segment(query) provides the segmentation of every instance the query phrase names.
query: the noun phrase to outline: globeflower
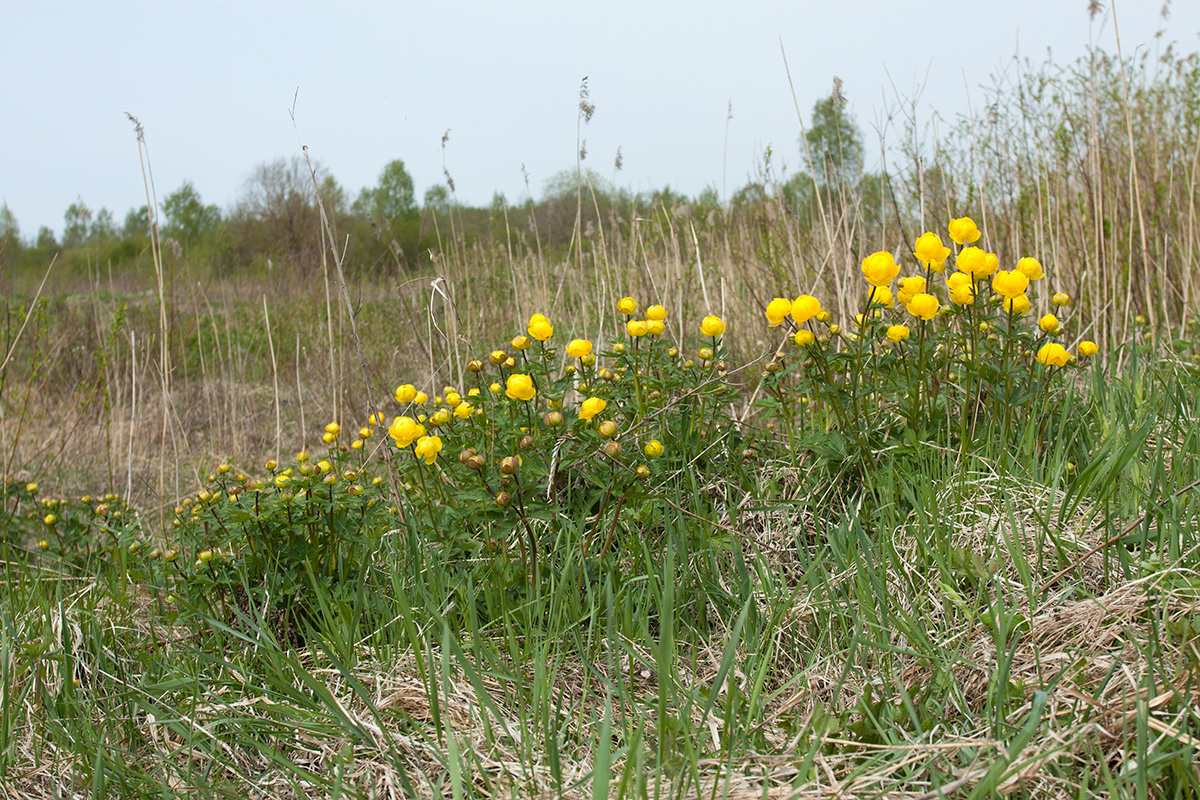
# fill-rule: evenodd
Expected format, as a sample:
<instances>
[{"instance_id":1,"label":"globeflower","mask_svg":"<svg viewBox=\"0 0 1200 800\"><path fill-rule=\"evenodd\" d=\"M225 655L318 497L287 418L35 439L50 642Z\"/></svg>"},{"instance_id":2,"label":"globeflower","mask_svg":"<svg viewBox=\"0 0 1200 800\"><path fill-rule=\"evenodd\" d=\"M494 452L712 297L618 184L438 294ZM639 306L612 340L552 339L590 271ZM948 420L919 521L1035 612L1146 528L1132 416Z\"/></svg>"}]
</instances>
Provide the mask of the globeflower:
<instances>
[{"instance_id":1,"label":"globeflower","mask_svg":"<svg viewBox=\"0 0 1200 800\"><path fill-rule=\"evenodd\" d=\"M647 332L652 335L659 335L663 333L665 329L665 324L663 320L659 319L646 319Z\"/></svg>"},{"instance_id":2,"label":"globeflower","mask_svg":"<svg viewBox=\"0 0 1200 800\"><path fill-rule=\"evenodd\" d=\"M981 235L974 221L968 217L952 219L948 227L949 235L954 242L960 245L973 243L979 239Z\"/></svg>"},{"instance_id":3,"label":"globeflower","mask_svg":"<svg viewBox=\"0 0 1200 800\"><path fill-rule=\"evenodd\" d=\"M395 399L398 403L405 404L410 402L415 398L417 391L414 386L409 384L398 386L395 390Z\"/></svg>"},{"instance_id":4,"label":"globeflower","mask_svg":"<svg viewBox=\"0 0 1200 800\"><path fill-rule=\"evenodd\" d=\"M553 335L553 327L548 318L538 312L532 316L529 322L527 330L530 336L540 341L546 341Z\"/></svg>"},{"instance_id":5,"label":"globeflower","mask_svg":"<svg viewBox=\"0 0 1200 800\"><path fill-rule=\"evenodd\" d=\"M947 284L950 290L951 301L958 305L968 305L972 303L975 296L971 277L967 274L960 272L955 272L947 278Z\"/></svg>"},{"instance_id":6,"label":"globeflower","mask_svg":"<svg viewBox=\"0 0 1200 800\"><path fill-rule=\"evenodd\" d=\"M1036 357L1038 361L1044 365L1062 367L1068 363L1070 358L1069 354L1061 344L1054 342L1050 342L1043 345L1039 350Z\"/></svg>"},{"instance_id":7,"label":"globeflower","mask_svg":"<svg viewBox=\"0 0 1200 800\"><path fill-rule=\"evenodd\" d=\"M398 448L406 448L419 438L425 434L425 428L410 417L396 417L388 429L389 434L396 442Z\"/></svg>"},{"instance_id":8,"label":"globeflower","mask_svg":"<svg viewBox=\"0 0 1200 800\"><path fill-rule=\"evenodd\" d=\"M989 265L986 252L977 247L968 247L961 251L956 261L956 266L959 271L977 279L984 277L987 273Z\"/></svg>"},{"instance_id":9,"label":"globeflower","mask_svg":"<svg viewBox=\"0 0 1200 800\"><path fill-rule=\"evenodd\" d=\"M893 342L899 342L909 338L910 332L909 327L902 325L893 325L888 327L886 334L887 338Z\"/></svg>"},{"instance_id":10,"label":"globeflower","mask_svg":"<svg viewBox=\"0 0 1200 800\"><path fill-rule=\"evenodd\" d=\"M513 349L519 351L529 348L532 344L532 343L529 337L524 335L519 335L511 340L510 344Z\"/></svg>"},{"instance_id":11,"label":"globeflower","mask_svg":"<svg viewBox=\"0 0 1200 800\"><path fill-rule=\"evenodd\" d=\"M898 299L902 304L907 306L914 296L926 292L928 287L926 278L922 276L912 276L900 279L898 295Z\"/></svg>"},{"instance_id":12,"label":"globeflower","mask_svg":"<svg viewBox=\"0 0 1200 800\"><path fill-rule=\"evenodd\" d=\"M532 399L537 393L530 376L525 374L516 373L509 376L506 382L505 394L511 399L515 399L527 401Z\"/></svg>"},{"instance_id":13,"label":"globeflower","mask_svg":"<svg viewBox=\"0 0 1200 800\"><path fill-rule=\"evenodd\" d=\"M1047 314L1038 320L1039 327L1046 333L1054 333L1058 331L1060 324L1054 314Z\"/></svg>"},{"instance_id":14,"label":"globeflower","mask_svg":"<svg viewBox=\"0 0 1200 800\"><path fill-rule=\"evenodd\" d=\"M580 358L589 354L592 350L592 344L589 340L576 338L572 340L568 345L566 349L567 355L574 358Z\"/></svg>"},{"instance_id":15,"label":"globeflower","mask_svg":"<svg viewBox=\"0 0 1200 800\"><path fill-rule=\"evenodd\" d=\"M865 258L862 263L862 270L867 282L876 287L888 287L900 271L890 252L878 251Z\"/></svg>"},{"instance_id":16,"label":"globeflower","mask_svg":"<svg viewBox=\"0 0 1200 800\"><path fill-rule=\"evenodd\" d=\"M667 316L667 311L664 306L657 304L651 306L646 309L645 313L647 320L654 321L663 321Z\"/></svg>"},{"instance_id":17,"label":"globeflower","mask_svg":"<svg viewBox=\"0 0 1200 800\"><path fill-rule=\"evenodd\" d=\"M820 301L811 295L803 294L796 298L792 303L790 312L793 319L799 326L811 319L822 312Z\"/></svg>"},{"instance_id":18,"label":"globeflower","mask_svg":"<svg viewBox=\"0 0 1200 800\"><path fill-rule=\"evenodd\" d=\"M630 336L636 338L646 335L648 331L647 321L643 320L637 320L629 319L626 325L627 331Z\"/></svg>"},{"instance_id":19,"label":"globeflower","mask_svg":"<svg viewBox=\"0 0 1200 800\"><path fill-rule=\"evenodd\" d=\"M715 337L724 334L726 327L725 323L718 317L713 315L708 315L702 321L700 327L701 333L705 336Z\"/></svg>"},{"instance_id":20,"label":"globeflower","mask_svg":"<svg viewBox=\"0 0 1200 800\"><path fill-rule=\"evenodd\" d=\"M636 310L638 306L637 301L631 297L625 297L618 301L617 307L619 311L626 316L632 315Z\"/></svg>"},{"instance_id":21,"label":"globeflower","mask_svg":"<svg viewBox=\"0 0 1200 800\"><path fill-rule=\"evenodd\" d=\"M455 407L454 413L455 416L461 419L467 419L474 413L475 408L471 403L464 402Z\"/></svg>"},{"instance_id":22,"label":"globeflower","mask_svg":"<svg viewBox=\"0 0 1200 800\"><path fill-rule=\"evenodd\" d=\"M894 299L891 290L885 286L875 287L871 300L871 306L880 306L889 308L894 305ZM878 307L875 314L879 313Z\"/></svg>"},{"instance_id":23,"label":"globeflower","mask_svg":"<svg viewBox=\"0 0 1200 800\"><path fill-rule=\"evenodd\" d=\"M793 339L796 344L800 346L806 346L812 343L815 338L813 332L806 330L800 330L795 335Z\"/></svg>"},{"instance_id":24,"label":"globeflower","mask_svg":"<svg viewBox=\"0 0 1200 800\"><path fill-rule=\"evenodd\" d=\"M1026 294L1022 294L1004 301L1004 310L1008 313L1014 315L1023 315L1030 309L1031 304Z\"/></svg>"},{"instance_id":25,"label":"globeflower","mask_svg":"<svg viewBox=\"0 0 1200 800\"><path fill-rule=\"evenodd\" d=\"M1024 273L1017 270L997 272L992 281L992 287L995 292L1007 299L1011 299L1020 295L1024 294L1029 284L1029 278Z\"/></svg>"},{"instance_id":26,"label":"globeflower","mask_svg":"<svg viewBox=\"0 0 1200 800\"><path fill-rule=\"evenodd\" d=\"M584 400L580 407L579 418L585 420L589 420L603 411L607 404L604 399L597 397L590 397Z\"/></svg>"},{"instance_id":27,"label":"globeflower","mask_svg":"<svg viewBox=\"0 0 1200 800\"><path fill-rule=\"evenodd\" d=\"M416 455L424 460L426 464L430 465L434 463L443 446L441 438L437 436L422 436L418 440L414 451Z\"/></svg>"},{"instance_id":28,"label":"globeflower","mask_svg":"<svg viewBox=\"0 0 1200 800\"><path fill-rule=\"evenodd\" d=\"M1017 264L1017 270L1023 274L1031 281L1040 279L1044 277L1044 272L1042 266L1036 259L1030 257L1026 257L1019 260Z\"/></svg>"},{"instance_id":29,"label":"globeflower","mask_svg":"<svg viewBox=\"0 0 1200 800\"><path fill-rule=\"evenodd\" d=\"M1097 354L1099 349L1098 345L1094 342L1089 340L1085 340L1079 343L1078 348L1080 355L1089 357Z\"/></svg>"},{"instance_id":30,"label":"globeflower","mask_svg":"<svg viewBox=\"0 0 1200 800\"><path fill-rule=\"evenodd\" d=\"M662 456L664 452L664 447L660 441L655 439L647 442L643 449L644 453L651 458L656 458Z\"/></svg>"},{"instance_id":31,"label":"globeflower","mask_svg":"<svg viewBox=\"0 0 1200 800\"><path fill-rule=\"evenodd\" d=\"M937 313L940 307L940 303L936 296L928 293L922 293L913 297L906 307L910 314L927 321L933 318Z\"/></svg>"},{"instance_id":32,"label":"globeflower","mask_svg":"<svg viewBox=\"0 0 1200 800\"><path fill-rule=\"evenodd\" d=\"M936 233L928 232L919 237L914 246L914 256L931 271L939 273L944 270L944 264L950 253L950 249L944 246L942 241Z\"/></svg>"},{"instance_id":33,"label":"globeflower","mask_svg":"<svg viewBox=\"0 0 1200 800\"><path fill-rule=\"evenodd\" d=\"M768 305L765 310L765 315L768 321L769 327L777 327L784 321L791 312L792 308L792 304L790 300L786 298L774 298Z\"/></svg>"},{"instance_id":34,"label":"globeflower","mask_svg":"<svg viewBox=\"0 0 1200 800\"><path fill-rule=\"evenodd\" d=\"M1063 307L1069 305L1072 299L1065 292L1056 292L1051 299L1052 304L1058 307Z\"/></svg>"}]
</instances>

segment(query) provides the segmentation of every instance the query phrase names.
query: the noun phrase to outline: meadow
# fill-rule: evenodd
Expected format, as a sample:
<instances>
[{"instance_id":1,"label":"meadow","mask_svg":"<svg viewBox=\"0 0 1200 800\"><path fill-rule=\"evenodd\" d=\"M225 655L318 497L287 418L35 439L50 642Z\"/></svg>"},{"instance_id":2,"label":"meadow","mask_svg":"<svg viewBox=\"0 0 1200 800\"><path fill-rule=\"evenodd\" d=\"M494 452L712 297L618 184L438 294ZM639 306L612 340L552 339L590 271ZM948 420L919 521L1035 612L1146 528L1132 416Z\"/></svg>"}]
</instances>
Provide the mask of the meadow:
<instances>
[{"instance_id":1,"label":"meadow","mask_svg":"<svg viewBox=\"0 0 1200 800\"><path fill-rule=\"evenodd\" d=\"M800 169L788 175L769 149L758 174L730 199L622 193L579 162L571 181L536 201L465 208L447 191L407 217L352 210L306 152L260 183L287 190L192 236L171 217L140 234L50 248L6 240L0 261L6 308L0 378L0 797L40 797L1061 797L1179 798L1200 796L1200 550L1200 381L1196 281L1200 273L1200 66L1195 55L1125 62L1098 51L1076 65L1024 65L994 85L986 108L939 128L899 101L878 129L890 140L879 172L864 170L864 140L834 94L801 120ZM581 126L595 110L581 92Z\"/></svg>"}]
</instances>

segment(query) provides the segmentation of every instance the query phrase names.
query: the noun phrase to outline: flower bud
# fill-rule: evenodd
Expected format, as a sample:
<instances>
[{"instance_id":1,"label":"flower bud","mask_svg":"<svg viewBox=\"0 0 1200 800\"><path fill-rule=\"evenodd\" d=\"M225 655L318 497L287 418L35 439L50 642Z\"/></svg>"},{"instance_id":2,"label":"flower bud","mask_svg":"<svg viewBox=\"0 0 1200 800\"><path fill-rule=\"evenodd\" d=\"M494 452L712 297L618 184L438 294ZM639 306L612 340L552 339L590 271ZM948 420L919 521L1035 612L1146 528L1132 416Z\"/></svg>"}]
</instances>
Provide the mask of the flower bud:
<instances>
[{"instance_id":1,"label":"flower bud","mask_svg":"<svg viewBox=\"0 0 1200 800\"><path fill-rule=\"evenodd\" d=\"M679 354L679 350L676 346L672 346L667 350L667 354L669 358L674 359L678 358Z\"/></svg>"},{"instance_id":2,"label":"flower bud","mask_svg":"<svg viewBox=\"0 0 1200 800\"><path fill-rule=\"evenodd\" d=\"M475 373L479 373L483 368L483 361L476 359L468 362L467 368L470 372Z\"/></svg>"},{"instance_id":3,"label":"flower bud","mask_svg":"<svg viewBox=\"0 0 1200 800\"><path fill-rule=\"evenodd\" d=\"M519 442L519 449L526 450L533 446L534 442L534 437L530 434L525 434Z\"/></svg>"},{"instance_id":4,"label":"flower bud","mask_svg":"<svg viewBox=\"0 0 1200 800\"><path fill-rule=\"evenodd\" d=\"M546 427L554 429L561 426L564 422L564 416L558 411L551 411L543 416L543 421Z\"/></svg>"},{"instance_id":5,"label":"flower bud","mask_svg":"<svg viewBox=\"0 0 1200 800\"><path fill-rule=\"evenodd\" d=\"M277 464L276 459L270 459L265 463L265 468L270 471L276 470Z\"/></svg>"},{"instance_id":6,"label":"flower bud","mask_svg":"<svg viewBox=\"0 0 1200 800\"><path fill-rule=\"evenodd\" d=\"M476 471L483 469L486 464L486 461L482 455L475 455L468 458L465 464L466 468Z\"/></svg>"},{"instance_id":7,"label":"flower bud","mask_svg":"<svg viewBox=\"0 0 1200 800\"><path fill-rule=\"evenodd\" d=\"M520 463L519 459L515 456L509 456L502 459L500 463L500 470L503 475L511 475L516 473L519 467Z\"/></svg>"},{"instance_id":8,"label":"flower bud","mask_svg":"<svg viewBox=\"0 0 1200 800\"><path fill-rule=\"evenodd\" d=\"M508 357L504 351L500 350L496 350L489 353L488 361L494 365L499 365L504 363Z\"/></svg>"},{"instance_id":9,"label":"flower bud","mask_svg":"<svg viewBox=\"0 0 1200 800\"><path fill-rule=\"evenodd\" d=\"M711 347L704 347L699 350L698 354L699 358L703 361L711 361L714 357L714 353Z\"/></svg>"},{"instance_id":10,"label":"flower bud","mask_svg":"<svg viewBox=\"0 0 1200 800\"><path fill-rule=\"evenodd\" d=\"M603 452L611 458L617 458L621 455L622 447L620 443L616 441L609 441L604 445Z\"/></svg>"},{"instance_id":11,"label":"flower bud","mask_svg":"<svg viewBox=\"0 0 1200 800\"><path fill-rule=\"evenodd\" d=\"M612 348L614 353L620 354L624 353L626 348L624 343L615 343Z\"/></svg>"},{"instance_id":12,"label":"flower bud","mask_svg":"<svg viewBox=\"0 0 1200 800\"><path fill-rule=\"evenodd\" d=\"M651 474L650 469L645 465L639 465L636 470L637 477L641 480L645 480L649 478Z\"/></svg>"},{"instance_id":13,"label":"flower bud","mask_svg":"<svg viewBox=\"0 0 1200 800\"><path fill-rule=\"evenodd\" d=\"M458 456L458 461L465 465L470 459L476 455L476 451L472 448L468 447L463 449Z\"/></svg>"},{"instance_id":14,"label":"flower bud","mask_svg":"<svg viewBox=\"0 0 1200 800\"><path fill-rule=\"evenodd\" d=\"M611 420L606 420L601 422L598 429L599 436L603 439L612 439L617 435L619 430L617 424Z\"/></svg>"},{"instance_id":15,"label":"flower bud","mask_svg":"<svg viewBox=\"0 0 1200 800\"><path fill-rule=\"evenodd\" d=\"M512 497L509 492L501 491L495 497L495 501L498 506L502 507L506 507L512 503Z\"/></svg>"}]
</instances>

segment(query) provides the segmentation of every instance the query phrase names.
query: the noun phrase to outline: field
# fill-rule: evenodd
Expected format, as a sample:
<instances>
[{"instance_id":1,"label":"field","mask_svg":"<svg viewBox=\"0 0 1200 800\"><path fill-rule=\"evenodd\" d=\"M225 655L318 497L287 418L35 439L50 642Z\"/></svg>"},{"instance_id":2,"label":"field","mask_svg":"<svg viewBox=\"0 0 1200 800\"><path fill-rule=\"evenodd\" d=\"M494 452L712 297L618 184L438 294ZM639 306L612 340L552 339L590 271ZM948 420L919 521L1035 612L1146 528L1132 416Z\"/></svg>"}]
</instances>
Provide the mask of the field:
<instances>
[{"instance_id":1,"label":"field","mask_svg":"<svg viewBox=\"0 0 1200 800\"><path fill-rule=\"evenodd\" d=\"M261 171L261 192L199 230L170 215L146 232L51 247L5 239L0 262L6 309L0 378L0 562L0 797L993 797L1195 797L1200 795L1200 384L1197 283L1200 272L1200 68L1195 57L1123 64L1099 52L1078 65L1032 67L996 86L989 108L940 134L895 108L889 165L864 172L861 137L834 97L819 103L801 141L809 171L782 177L767 151L761 172L731 200L623 193L584 168L540 201L472 208L445 201L389 216L338 199L335 182L305 157Z\"/></svg>"}]
</instances>

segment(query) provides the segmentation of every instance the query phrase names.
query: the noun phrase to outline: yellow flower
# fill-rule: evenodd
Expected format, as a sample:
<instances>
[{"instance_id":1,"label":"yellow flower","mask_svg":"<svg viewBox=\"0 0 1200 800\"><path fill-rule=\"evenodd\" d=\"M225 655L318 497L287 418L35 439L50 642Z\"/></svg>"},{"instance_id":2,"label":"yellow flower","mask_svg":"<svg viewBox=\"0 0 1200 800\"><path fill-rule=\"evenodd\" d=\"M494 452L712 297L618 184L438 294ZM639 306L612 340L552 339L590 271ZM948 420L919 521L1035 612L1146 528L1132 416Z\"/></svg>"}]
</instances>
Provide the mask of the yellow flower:
<instances>
[{"instance_id":1,"label":"yellow flower","mask_svg":"<svg viewBox=\"0 0 1200 800\"><path fill-rule=\"evenodd\" d=\"M876 287L887 287L898 274L899 266L895 264L893 257L890 252L879 251L865 258L862 263L862 270L867 282Z\"/></svg>"},{"instance_id":2,"label":"yellow flower","mask_svg":"<svg viewBox=\"0 0 1200 800\"><path fill-rule=\"evenodd\" d=\"M634 298L630 297L625 297L618 301L617 307L620 312L625 315L631 315L636 311L638 304Z\"/></svg>"},{"instance_id":3,"label":"yellow flower","mask_svg":"<svg viewBox=\"0 0 1200 800\"><path fill-rule=\"evenodd\" d=\"M627 321L627 325L626 326L628 334L632 337L637 337L644 336L647 332L647 322L644 320L634 320L632 319Z\"/></svg>"},{"instance_id":4,"label":"yellow flower","mask_svg":"<svg viewBox=\"0 0 1200 800\"><path fill-rule=\"evenodd\" d=\"M709 315L704 318L700 326L701 333L705 336L715 337L724 334L726 327L725 323L718 317L713 315Z\"/></svg>"},{"instance_id":5,"label":"yellow flower","mask_svg":"<svg viewBox=\"0 0 1200 800\"><path fill-rule=\"evenodd\" d=\"M815 338L813 333L807 330L800 330L795 335L793 339L796 344L802 346L806 346L812 343Z\"/></svg>"},{"instance_id":6,"label":"yellow flower","mask_svg":"<svg viewBox=\"0 0 1200 800\"><path fill-rule=\"evenodd\" d=\"M656 440L651 440L645 444L643 450L646 455L651 458L656 458L662 456L664 452L664 447L660 441Z\"/></svg>"},{"instance_id":7,"label":"yellow flower","mask_svg":"<svg viewBox=\"0 0 1200 800\"><path fill-rule=\"evenodd\" d=\"M519 351L529 348L532 344L530 338L524 335L519 335L512 339L510 343L513 349Z\"/></svg>"},{"instance_id":8,"label":"yellow flower","mask_svg":"<svg viewBox=\"0 0 1200 800\"><path fill-rule=\"evenodd\" d=\"M1036 357L1038 361L1045 365L1061 367L1065 366L1068 362L1070 357L1069 354L1061 344L1055 342L1051 342L1043 345L1039 350Z\"/></svg>"},{"instance_id":9,"label":"yellow flower","mask_svg":"<svg viewBox=\"0 0 1200 800\"><path fill-rule=\"evenodd\" d=\"M778 327L791 312L792 304L790 300L786 298L774 298L768 305L765 310L765 315L768 321L769 327Z\"/></svg>"},{"instance_id":10,"label":"yellow flower","mask_svg":"<svg viewBox=\"0 0 1200 800\"><path fill-rule=\"evenodd\" d=\"M987 252L985 255L985 270L978 276L982 278L990 276L996 273L999 267L999 261L998 257L995 253Z\"/></svg>"},{"instance_id":11,"label":"yellow flower","mask_svg":"<svg viewBox=\"0 0 1200 800\"><path fill-rule=\"evenodd\" d=\"M659 319L647 319L646 323L647 327L647 332L652 335L659 335L663 333L665 329L665 323Z\"/></svg>"},{"instance_id":12,"label":"yellow flower","mask_svg":"<svg viewBox=\"0 0 1200 800\"><path fill-rule=\"evenodd\" d=\"M590 397L581 404L579 415L580 419L589 420L604 410L607 404L604 399L597 397Z\"/></svg>"},{"instance_id":13,"label":"yellow flower","mask_svg":"<svg viewBox=\"0 0 1200 800\"><path fill-rule=\"evenodd\" d=\"M489 391L493 394L499 393L503 387L497 382L493 382L489 387Z\"/></svg>"},{"instance_id":14,"label":"yellow flower","mask_svg":"<svg viewBox=\"0 0 1200 800\"><path fill-rule=\"evenodd\" d=\"M332 464L326 460L322 460L317 463L321 473L329 473L332 469Z\"/></svg>"},{"instance_id":15,"label":"yellow flower","mask_svg":"<svg viewBox=\"0 0 1200 800\"><path fill-rule=\"evenodd\" d=\"M952 219L948 227L950 237L956 243L961 245L973 243L979 239L981 234L977 227L975 222L969 217Z\"/></svg>"},{"instance_id":16,"label":"yellow flower","mask_svg":"<svg viewBox=\"0 0 1200 800\"><path fill-rule=\"evenodd\" d=\"M474 413L475 407L469 403L463 402L456 407L454 411L455 416L461 419L466 419Z\"/></svg>"},{"instance_id":17,"label":"yellow flower","mask_svg":"<svg viewBox=\"0 0 1200 800\"><path fill-rule=\"evenodd\" d=\"M1023 294L1013 298L1005 300L1004 309L1007 313L1015 315L1023 315L1030 309L1031 305L1027 295Z\"/></svg>"},{"instance_id":18,"label":"yellow flower","mask_svg":"<svg viewBox=\"0 0 1200 800\"><path fill-rule=\"evenodd\" d=\"M509 398L523 400L527 401L532 399L536 394L532 379L527 375L518 373L509 376L506 382L506 394Z\"/></svg>"},{"instance_id":19,"label":"yellow flower","mask_svg":"<svg viewBox=\"0 0 1200 800\"><path fill-rule=\"evenodd\" d=\"M977 247L967 247L961 251L956 261L956 266L959 271L976 279L984 277L988 274L989 260L986 252Z\"/></svg>"},{"instance_id":20,"label":"yellow flower","mask_svg":"<svg viewBox=\"0 0 1200 800\"><path fill-rule=\"evenodd\" d=\"M944 246L942 241L936 233L928 232L918 238L914 247L914 256L931 271L941 273L944 269L944 264L950 253L950 249Z\"/></svg>"},{"instance_id":21,"label":"yellow flower","mask_svg":"<svg viewBox=\"0 0 1200 800\"><path fill-rule=\"evenodd\" d=\"M531 337L540 341L548 340L553 335L553 327L548 318L541 314L534 314L531 318L528 325L528 332Z\"/></svg>"},{"instance_id":22,"label":"yellow flower","mask_svg":"<svg viewBox=\"0 0 1200 800\"><path fill-rule=\"evenodd\" d=\"M1008 299L1024 294L1029 284L1029 277L1016 269L1011 271L998 271L992 281L992 287L995 292Z\"/></svg>"},{"instance_id":23,"label":"yellow flower","mask_svg":"<svg viewBox=\"0 0 1200 800\"><path fill-rule=\"evenodd\" d=\"M965 305L973 303L974 298L974 292L972 282L970 276L961 272L957 272L947 277L947 284L950 290L952 302L959 305Z\"/></svg>"},{"instance_id":24,"label":"yellow flower","mask_svg":"<svg viewBox=\"0 0 1200 800\"><path fill-rule=\"evenodd\" d=\"M1051 300L1052 304L1058 307L1063 307L1069 305L1072 299L1066 293L1058 292L1052 296Z\"/></svg>"},{"instance_id":25,"label":"yellow flower","mask_svg":"<svg viewBox=\"0 0 1200 800\"><path fill-rule=\"evenodd\" d=\"M926 278L922 276L912 276L900 279L897 298L902 304L907 306L913 297L919 294L926 292L928 287Z\"/></svg>"},{"instance_id":26,"label":"yellow flower","mask_svg":"<svg viewBox=\"0 0 1200 800\"><path fill-rule=\"evenodd\" d=\"M822 313L820 301L816 298L807 294L803 294L795 299L791 305L791 315L794 321L799 325L805 324L804 323Z\"/></svg>"},{"instance_id":27,"label":"yellow flower","mask_svg":"<svg viewBox=\"0 0 1200 800\"><path fill-rule=\"evenodd\" d=\"M909 327L902 325L893 325L888 327L886 334L887 338L895 343L909 338L910 333Z\"/></svg>"},{"instance_id":28,"label":"yellow flower","mask_svg":"<svg viewBox=\"0 0 1200 800\"><path fill-rule=\"evenodd\" d=\"M436 461L437 457L443 446L442 441L439 436L422 436L418 440L414 451L416 455L424 460L426 464L432 464Z\"/></svg>"},{"instance_id":29,"label":"yellow flower","mask_svg":"<svg viewBox=\"0 0 1200 800\"><path fill-rule=\"evenodd\" d=\"M894 305L894 300L893 295L890 289L886 287L876 287L873 294L872 301L872 306L880 306L889 308ZM876 315L879 315L879 309L876 309Z\"/></svg>"},{"instance_id":30,"label":"yellow flower","mask_svg":"<svg viewBox=\"0 0 1200 800\"><path fill-rule=\"evenodd\" d=\"M1031 281L1040 279L1044 277L1044 272L1042 266L1036 259L1030 257L1026 257L1019 260L1017 266L1017 270L1023 274Z\"/></svg>"},{"instance_id":31,"label":"yellow flower","mask_svg":"<svg viewBox=\"0 0 1200 800\"><path fill-rule=\"evenodd\" d=\"M566 351L567 355L574 358L580 358L589 354L592 350L592 344L588 339L572 339L568 345Z\"/></svg>"},{"instance_id":32,"label":"yellow flower","mask_svg":"<svg viewBox=\"0 0 1200 800\"><path fill-rule=\"evenodd\" d=\"M331 422L325 426L325 432L332 435L336 437L340 432L341 429L339 424L336 422Z\"/></svg>"},{"instance_id":33,"label":"yellow flower","mask_svg":"<svg viewBox=\"0 0 1200 800\"><path fill-rule=\"evenodd\" d=\"M57 518L55 514L51 513L46 515L43 519L44 524L47 526L53 526L57 523Z\"/></svg>"},{"instance_id":34,"label":"yellow flower","mask_svg":"<svg viewBox=\"0 0 1200 800\"><path fill-rule=\"evenodd\" d=\"M491 364L498 365L504 363L508 356L503 350L494 350L489 354L488 359Z\"/></svg>"},{"instance_id":35,"label":"yellow flower","mask_svg":"<svg viewBox=\"0 0 1200 800\"><path fill-rule=\"evenodd\" d=\"M1054 314L1047 314L1039 319L1038 323L1040 328L1047 333L1054 333L1058 331L1060 324Z\"/></svg>"},{"instance_id":36,"label":"yellow flower","mask_svg":"<svg viewBox=\"0 0 1200 800\"><path fill-rule=\"evenodd\" d=\"M664 321L667 315L667 311L664 306L655 304L647 308L645 313L647 320L656 321Z\"/></svg>"},{"instance_id":37,"label":"yellow flower","mask_svg":"<svg viewBox=\"0 0 1200 800\"><path fill-rule=\"evenodd\" d=\"M448 391L444 398L445 404L455 409L462 401L461 395L454 391Z\"/></svg>"},{"instance_id":38,"label":"yellow flower","mask_svg":"<svg viewBox=\"0 0 1200 800\"><path fill-rule=\"evenodd\" d=\"M924 320L930 320L936 315L940 307L940 303L934 295L926 293L920 293L913 297L906 307L909 313Z\"/></svg>"},{"instance_id":39,"label":"yellow flower","mask_svg":"<svg viewBox=\"0 0 1200 800\"><path fill-rule=\"evenodd\" d=\"M398 403L405 404L413 401L417 393L417 391L414 386L410 384L399 386L395 389L395 399Z\"/></svg>"},{"instance_id":40,"label":"yellow flower","mask_svg":"<svg viewBox=\"0 0 1200 800\"><path fill-rule=\"evenodd\" d=\"M1078 349L1081 356L1093 356L1097 354L1099 350L1098 345L1094 342L1089 340L1085 340L1079 343Z\"/></svg>"},{"instance_id":41,"label":"yellow flower","mask_svg":"<svg viewBox=\"0 0 1200 800\"><path fill-rule=\"evenodd\" d=\"M425 428L410 417L404 416L395 418L388 430L389 435L395 440L398 447L406 448L414 441L425 434Z\"/></svg>"},{"instance_id":42,"label":"yellow flower","mask_svg":"<svg viewBox=\"0 0 1200 800\"><path fill-rule=\"evenodd\" d=\"M422 405L428 400L428 396L423 391L418 391L414 397L412 402L417 405Z\"/></svg>"}]
</instances>

